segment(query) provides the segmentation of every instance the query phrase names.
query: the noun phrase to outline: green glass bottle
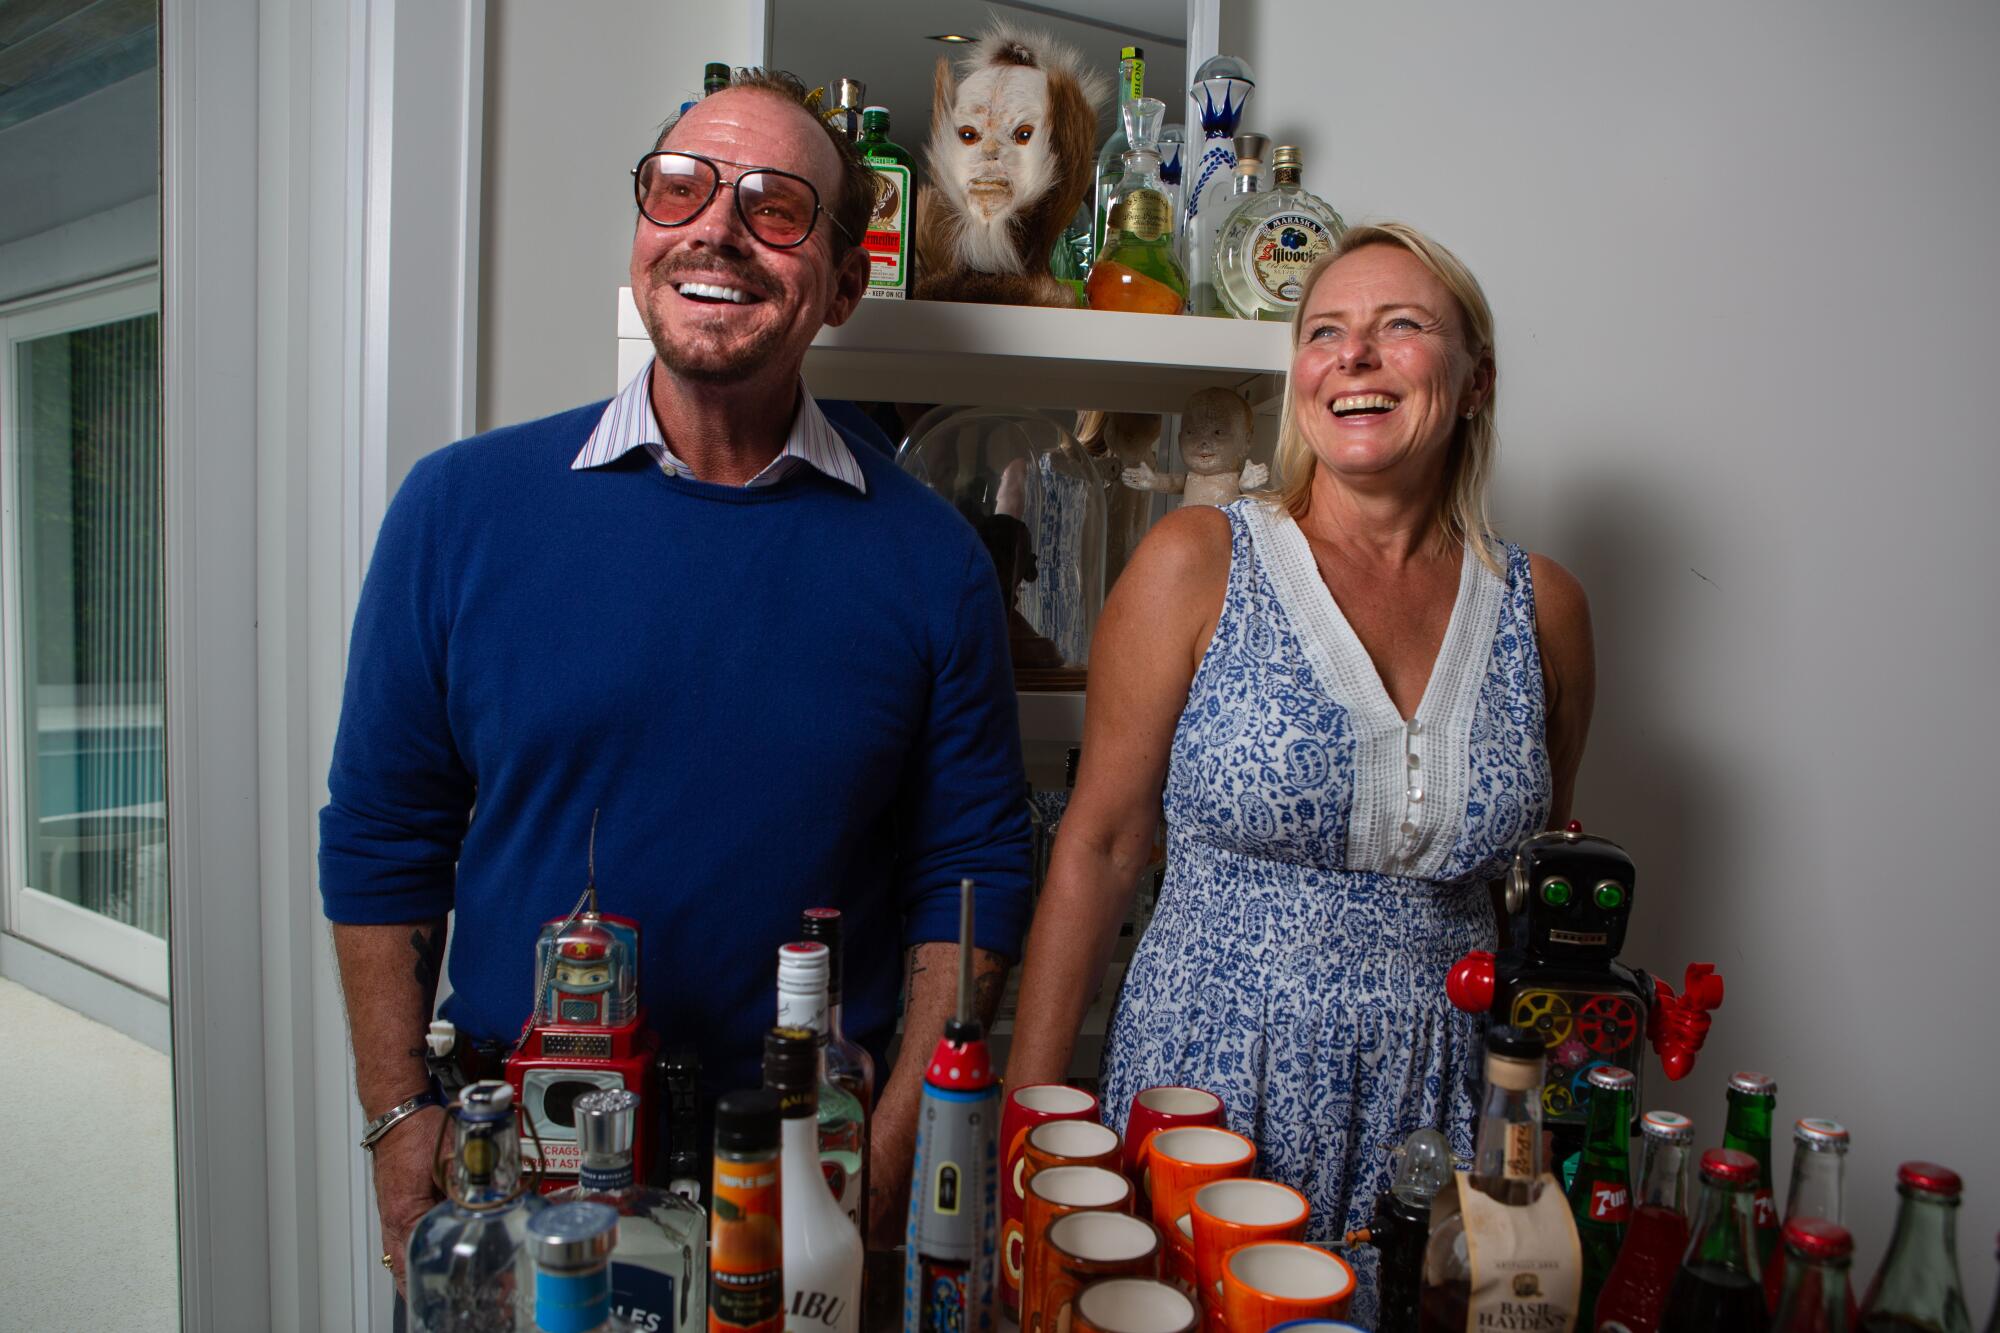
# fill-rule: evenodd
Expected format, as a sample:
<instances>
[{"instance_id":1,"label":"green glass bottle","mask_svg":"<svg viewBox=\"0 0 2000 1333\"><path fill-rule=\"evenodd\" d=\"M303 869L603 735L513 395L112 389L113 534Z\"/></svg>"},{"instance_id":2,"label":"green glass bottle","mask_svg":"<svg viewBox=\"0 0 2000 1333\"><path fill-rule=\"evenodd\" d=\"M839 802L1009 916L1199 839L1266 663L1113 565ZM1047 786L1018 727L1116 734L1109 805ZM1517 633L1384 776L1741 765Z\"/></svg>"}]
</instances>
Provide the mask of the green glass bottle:
<instances>
[{"instance_id":1,"label":"green glass bottle","mask_svg":"<svg viewBox=\"0 0 2000 1333\"><path fill-rule=\"evenodd\" d=\"M732 78L731 67L725 63L717 62L709 62L704 67L703 97L711 95L729 86Z\"/></svg>"},{"instance_id":2,"label":"green glass bottle","mask_svg":"<svg viewBox=\"0 0 2000 1333\"><path fill-rule=\"evenodd\" d=\"M1772 1189L1771 1138L1777 1084L1768 1075L1742 1070L1732 1075L1728 1087L1724 1147L1750 1154L1758 1163L1758 1177L1753 1200L1755 1232L1760 1274L1770 1262L1779 1239L1780 1225Z\"/></svg>"},{"instance_id":3,"label":"green glass bottle","mask_svg":"<svg viewBox=\"0 0 2000 1333\"><path fill-rule=\"evenodd\" d=\"M1860 1325L1864 1333L1970 1333L1971 1323L1957 1262L1956 1216L1961 1203L1962 1181L1956 1172L1933 1162L1905 1162L1898 1169L1898 1191L1901 1201L1888 1249L1860 1304Z\"/></svg>"},{"instance_id":4,"label":"green glass bottle","mask_svg":"<svg viewBox=\"0 0 2000 1333\"><path fill-rule=\"evenodd\" d=\"M1111 206L1118 194L1123 172L1123 157L1130 147L1124 120L1124 108L1143 97L1144 73L1143 50L1137 46L1121 47L1112 132L1100 149L1095 174L1090 238L1086 248L1092 256L1102 251Z\"/></svg>"},{"instance_id":5,"label":"green glass bottle","mask_svg":"<svg viewBox=\"0 0 2000 1333\"><path fill-rule=\"evenodd\" d=\"M1568 1194L1581 1246L1583 1269L1578 1310L1587 1314L1595 1309L1599 1292L1623 1245L1631 1211L1629 1138L1637 1080L1630 1071L1608 1064L1591 1069L1586 1078L1590 1099L1586 1143Z\"/></svg>"},{"instance_id":6,"label":"green glass bottle","mask_svg":"<svg viewBox=\"0 0 2000 1333\"><path fill-rule=\"evenodd\" d=\"M1086 287L1090 308L1179 315L1184 308L1188 290L1187 274L1175 252L1172 207L1159 181L1160 158L1155 146L1166 108L1159 99L1142 98L1125 106L1126 133L1132 147L1124 154L1120 190L1110 212L1104 248L1095 257Z\"/></svg>"},{"instance_id":7,"label":"green glass bottle","mask_svg":"<svg viewBox=\"0 0 2000 1333\"><path fill-rule=\"evenodd\" d=\"M866 297L902 299L908 295L910 283L912 184L912 153L889 139L890 113L884 106L869 106L862 111L858 151L875 174L877 191L862 241L870 257L870 278Z\"/></svg>"}]
</instances>

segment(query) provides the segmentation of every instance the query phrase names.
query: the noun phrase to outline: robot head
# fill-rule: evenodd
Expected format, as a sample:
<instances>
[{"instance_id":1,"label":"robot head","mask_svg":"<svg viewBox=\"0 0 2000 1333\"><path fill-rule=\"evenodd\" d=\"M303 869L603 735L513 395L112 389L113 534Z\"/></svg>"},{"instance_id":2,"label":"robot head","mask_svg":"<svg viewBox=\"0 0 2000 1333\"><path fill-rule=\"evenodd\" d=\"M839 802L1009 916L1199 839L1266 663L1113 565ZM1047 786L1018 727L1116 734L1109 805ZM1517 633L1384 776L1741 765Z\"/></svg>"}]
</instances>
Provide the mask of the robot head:
<instances>
[{"instance_id":1,"label":"robot head","mask_svg":"<svg viewBox=\"0 0 2000 1333\"><path fill-rule=\"evenodd\" d=\"M1506 906L1516 941L1528 956L1551 960L1611 962L1622 950L1633 898L1635 871L1630 857L1616 843L1582 834L1581 825L1573 822L1564 831L1542 833L1525 841L1516 852L1506 891Z\"/></svg>"},{"instance_id":2,"label":"robot head","mask_svg":"<svg viewBox=\"0 0 2000 1333\"><path fill-rule=\"evenodd\" d=\"M555 951L552 985L556 990L572 994L593 994L608 990L613 982L613 956L618 947L615 937L600 925L586 917L563 935Z\"/></svg>"}]
</instances>

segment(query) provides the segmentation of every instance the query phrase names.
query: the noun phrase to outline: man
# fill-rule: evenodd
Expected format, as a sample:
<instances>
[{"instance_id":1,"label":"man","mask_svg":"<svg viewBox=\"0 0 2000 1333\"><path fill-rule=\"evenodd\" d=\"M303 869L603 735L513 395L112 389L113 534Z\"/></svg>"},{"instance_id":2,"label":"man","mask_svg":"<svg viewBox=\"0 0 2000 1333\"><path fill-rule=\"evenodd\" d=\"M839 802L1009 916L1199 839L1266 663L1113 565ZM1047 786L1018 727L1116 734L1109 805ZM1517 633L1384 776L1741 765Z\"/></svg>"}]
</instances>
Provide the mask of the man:
<instances>
[{"instance_id":1,"label":"man","mask_svg":"<svg viewBox=\"0 0 2000 1333\"><path fill-rule=\"evenodd\" d=\"M441 970L447 910L454 909L447 1014L468 1037L501 1044L517 1037L533 1000L532 945L541 922L567 913L583 885L593 811L601 906L643 922L642 999L661 1034L701 1050L707 1095L756 1083L760 1033L774 1021L775 949L795 936L801 908L828 903L846 911L849 1027L880 1055L895 1020L899 952L908 947L910 985L902 1054L880 1095L873 1131L871 1237L892 1244L900 1222L923 1065L954 1002L957 886L964 875L980 884L976 971L988 1021L1026 918L1027 821L1003 616L991 563L969 525L872 449L842 435L801 387L800 366L817 329L847 320L865 291L869 260L857 243L875 187L850 146L815 116L790 77L760 74L695 104L641 161L630 282L658 358L617 399L450 446L417 464L386 516L360 604L322 834L320 876L347 1005L363 1112L389 1125L371 1147L385 1246L400 1283L409 1228L433 1202L429 1162L442 1110L424 1105L423 1037Z\"/></svg>"}]
</instances>

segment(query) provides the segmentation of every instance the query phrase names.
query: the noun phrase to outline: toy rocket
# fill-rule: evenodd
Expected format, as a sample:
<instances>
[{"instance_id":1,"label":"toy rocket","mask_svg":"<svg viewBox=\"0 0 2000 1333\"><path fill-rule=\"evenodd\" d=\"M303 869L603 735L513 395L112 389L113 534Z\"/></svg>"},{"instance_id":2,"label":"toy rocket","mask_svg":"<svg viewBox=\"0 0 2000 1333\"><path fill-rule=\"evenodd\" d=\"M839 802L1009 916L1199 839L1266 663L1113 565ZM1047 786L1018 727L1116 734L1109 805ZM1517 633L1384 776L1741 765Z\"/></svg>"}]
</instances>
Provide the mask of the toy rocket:
<instances>
[{"instance_id":1,"label":"toy rocket","mask_svg":"<svg viewBox=\"0 0 2000 1333\"><path fill-rule=\"evenodd\" d=\"M918 1123L906 1240L903 1333L990 1333L994 1329L997 1291L997 1130L1001 1099L981 1027L972 1008L973 882L968 879L961 882L960 969L956 1016L948 1021L926 1072Z\"/></svg>"}]
</instances>

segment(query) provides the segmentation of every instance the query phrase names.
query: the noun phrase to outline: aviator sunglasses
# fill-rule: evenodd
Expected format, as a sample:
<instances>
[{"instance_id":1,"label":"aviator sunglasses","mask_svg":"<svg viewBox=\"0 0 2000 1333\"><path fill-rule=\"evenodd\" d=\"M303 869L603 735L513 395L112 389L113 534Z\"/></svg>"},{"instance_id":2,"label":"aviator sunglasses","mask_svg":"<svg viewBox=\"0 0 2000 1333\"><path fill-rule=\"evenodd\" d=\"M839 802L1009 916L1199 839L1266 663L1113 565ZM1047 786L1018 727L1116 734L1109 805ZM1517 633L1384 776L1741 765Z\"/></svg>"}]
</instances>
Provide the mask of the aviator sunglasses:
<instances>
[{"instance_id":1,"label":"aviator sunglasses","mask_svg":"<svg viewBox=\"0 0 2000 1333\"><path fill-rule=\"evenodd\" d=\"M852 244L856 238L825 209L813 184L804 178L771 168L755 167L743 171L734 181L723 180L717 162L695 154L656 150L644 156L633 170L635 196L640 213L650 222L666 229L693 222L711 203L720 187L732 188L736 215L757 240L774 249L790 249L805 243L822 213Z\"/></svg>"}]
</instances>

